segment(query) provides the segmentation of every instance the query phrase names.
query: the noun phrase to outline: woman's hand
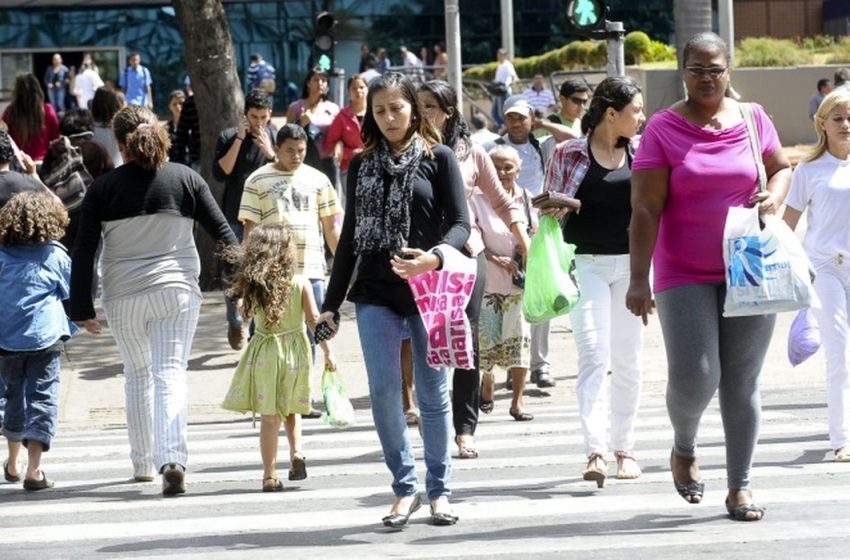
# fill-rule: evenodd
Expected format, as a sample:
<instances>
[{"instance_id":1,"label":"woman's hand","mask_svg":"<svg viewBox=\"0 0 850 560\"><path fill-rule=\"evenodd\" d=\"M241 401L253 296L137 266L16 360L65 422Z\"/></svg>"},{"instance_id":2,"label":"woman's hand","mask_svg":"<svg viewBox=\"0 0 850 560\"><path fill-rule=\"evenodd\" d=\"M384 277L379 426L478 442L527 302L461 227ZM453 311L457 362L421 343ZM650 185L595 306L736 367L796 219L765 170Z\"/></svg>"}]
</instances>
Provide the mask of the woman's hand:
<instances>
[{"instance_id":1,"label":"woman's hand","mask_svg":"<svg viewBox=\"0 0 850 560\"><path fill-rule=\"evenodd\" d=\"M762 191L753 195L748 202L753 206L758 205L759 213L775 214L781 206L781 201L778 200L778 197L769 191Z\"/></svg>"},{"instance_id":2,"label":"woman's hand","mask_svg":"<svg viewBox=\"0 0 850 560\"><path fill-rule=\"evenodd\" d=\"M542 214L554 217L559 220L565 216L573 210L567 207L561 208L557 208L553 207L551 208L545 208L540 210Z\"/></svg>"},{"instance_id":3,"label":"woman's hand","mask_svg":"<svg viewBox=\"0 0 850 560\"><path fill-rule=\"evenodd\" d=\"M83 326L85 330L91 334L102 334L102 328L99 322L96 318L91 318L84 321Z\"/></svg>"},{"instance_id":4,"label":"woman's hand","mask_svg":"<svg viewBox=\"0 0 850 560\"><path fill-rule=\"evenodd\" d=\"M630 312L637 316L641 317L644 325L648 325L648 316L654 313L655 304L649 284L648 279L642 279L638 280L632 279L626 297L626 306Z\"/></svg>"},{"instance_id":5,"label":"woman's hand","mask_svg":"<svg viewBox=\"0 0 850 560\"><path fill-rule=\"evenodd\" d=\"M340 164L343 158L344 148L344 143L340 140L335 144L334 149L333 156L334 162L338 165Z\"/></svg>"},{"instance_id":6,"label":"woman's hand","mask_svg":"<svg viewBox=\"0 0 850 560\"><path fill-rule=\"evenodd\" d=\"M406 257L404 258L398 255L393 256L390 262L393 272L405 280L422 273L437 269L440 265L440 258L433 253L423 251L419 249L404 247L399 252Z\"/></svg>"},{"instance_id":7,"label":"woman's hand","mask_svg":"<svg viewBox=\"0 0 850 560\"><path fill-rule=\"evenodd\" d=\"M512 258L504 256L495 256L491 256L491 260L498 266L504 269L512 275L512 276L516 274L518 270L516 262Z\"/></svg>"},{"instance_id":8,"label":"woman's hand","mask_svg":"<svg viewBox=\"0 0 850 560\"><path fill-rule=\"evenodd\" d=\"M330 311L325 311L320 314L316 322L317 326L320 323L325 322L331 329L335 333L337 332L339 325L336 324L335 320L335 316L334 312Z\"/></svg>"}]
</instances>

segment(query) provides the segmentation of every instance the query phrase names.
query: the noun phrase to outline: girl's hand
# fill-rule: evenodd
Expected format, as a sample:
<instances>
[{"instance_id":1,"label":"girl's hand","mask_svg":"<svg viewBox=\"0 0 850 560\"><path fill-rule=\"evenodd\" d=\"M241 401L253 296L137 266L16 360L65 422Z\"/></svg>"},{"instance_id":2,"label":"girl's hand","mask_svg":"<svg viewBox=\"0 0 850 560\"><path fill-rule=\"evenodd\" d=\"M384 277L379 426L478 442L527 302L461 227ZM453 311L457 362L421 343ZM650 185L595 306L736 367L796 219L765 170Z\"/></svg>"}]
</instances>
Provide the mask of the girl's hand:
<instances>
[{"instance_id":1,"label":"girl's hand","mask_svg":"<svg viewBox=\"0 0 850 560\"><path fill-rule=\"evenodd\" d=\"M335 371L337 370L337 363L335 358L332 353L326 353L324 359L324 367L326 370Z\"/></svg>"},{"instance_id":2,"label":"girl's hand","mask_svg":"<svg viewBox=\"0 0 850 560\"><path fill-rule=\"evenodd\" d=\"M92 318L86 320L83 325L83 326L88 333L98 335L102 333L102 328L99 322L96 318Z\"/></svg>"},{"instance_id":3,"label":"girl's hand","mask_svg":"<svg viewBox=\"0 0 850 560\"><path fill-rule=\"evenodd\" d=\"M632 279L626 297L626 307L636 316L641 317L644 325L648 325L648 316L654 313L655 303L647 279L637 280Z\"/></svg>"},{"instance_id":4,"label":"girl's hand","mask_svg":"<svg viewBox=\"0 0 850 560\"><path fill-rule=\"evenodd\" d=\"M570 208L553 208L546 208L539 210L543 215L547 215L552 216L559 220L565 216L573 210Z\"/></svg>"},{"instance_id":5,"label":"girl's hand","mask_svg":"<svg viewBox=\"0 0 850 560\"><path fill-rule=\"evenodd\" d=\"M405 247L400 249L400 253L408 258L403 258L396 254L391 260L391 266L394 273L405 280L422 273L437 269L440 265L440 258L435 254L418 249Z\"/></svg>"},{"instance_id":6,"label":"girl's hand","mask_svg":"<svg viewBox=\"0 0 850 560\"><path fill-rule=\"evenodd\" d=\"M758 205L759 213L773 214L777 212L781 205L781 204L771 192L767 191L763 191L755 194L747 201L753 206Z\"/></svg>"}]
</instances>

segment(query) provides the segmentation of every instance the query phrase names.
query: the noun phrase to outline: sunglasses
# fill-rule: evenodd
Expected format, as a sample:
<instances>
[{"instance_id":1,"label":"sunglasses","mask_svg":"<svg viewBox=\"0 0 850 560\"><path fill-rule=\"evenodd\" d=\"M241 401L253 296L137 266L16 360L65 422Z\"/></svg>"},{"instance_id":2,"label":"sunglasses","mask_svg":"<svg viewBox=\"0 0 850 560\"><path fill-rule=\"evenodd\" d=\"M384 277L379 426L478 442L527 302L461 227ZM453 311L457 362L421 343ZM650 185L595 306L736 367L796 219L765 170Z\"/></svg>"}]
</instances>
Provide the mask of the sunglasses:
<instances>
[{"instance_id":1,"label":"sunglasses","mask_svg":"<svg viewBox=\"0 0 850 560\"><path fill-rule=\"evenodd\" d=\"M587 104L589 100L588 98L570 97L569 96L570 101L575 104L578 105L583 105Z\"/></svg>"},{"instance_id":2,"label":"sunglasses","mask_svg":"<svg viewBox=\"0 0 850 560\"><path fill-rule=\"evenodd\" d=\"M709 68L697 66L689 66L684 69L692 76L697 77L709 76L716 79L722 76L726 72L728 68L724 67L709 67Z\"/></svg>"}]
</instances>

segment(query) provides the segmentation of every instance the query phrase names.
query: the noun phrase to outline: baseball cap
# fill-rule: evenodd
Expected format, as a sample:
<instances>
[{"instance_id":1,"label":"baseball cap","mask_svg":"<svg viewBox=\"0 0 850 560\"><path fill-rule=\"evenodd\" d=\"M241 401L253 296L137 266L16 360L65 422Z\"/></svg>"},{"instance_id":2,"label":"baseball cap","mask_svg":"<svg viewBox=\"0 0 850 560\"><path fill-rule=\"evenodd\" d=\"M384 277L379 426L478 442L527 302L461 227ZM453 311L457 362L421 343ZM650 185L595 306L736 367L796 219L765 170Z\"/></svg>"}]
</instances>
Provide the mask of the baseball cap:
<instances>
[{"instance_id":1,"label":"baseball cap","mask_svg":"<svg viewBox=\"0 0 850 560\"><path fill-rule=\"evenodd\" d=\"M506 99L504 106L504 114L513 113L519 113L530 117L533 113L533 107L523 95L514 95Z\"/></svg>"}]
</instances>

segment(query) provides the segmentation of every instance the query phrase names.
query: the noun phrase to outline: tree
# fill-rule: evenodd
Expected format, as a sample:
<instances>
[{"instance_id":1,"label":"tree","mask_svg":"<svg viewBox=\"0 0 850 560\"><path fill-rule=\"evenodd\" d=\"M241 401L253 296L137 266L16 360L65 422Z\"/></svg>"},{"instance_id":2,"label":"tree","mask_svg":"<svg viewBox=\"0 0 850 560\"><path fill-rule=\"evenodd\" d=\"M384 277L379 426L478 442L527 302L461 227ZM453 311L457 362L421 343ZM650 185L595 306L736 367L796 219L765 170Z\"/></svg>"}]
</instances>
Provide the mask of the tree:
<instances>
[{"instance_id":1,"label":"tree","mask_svg":"<svg viewBox=\"0 0 850 560\"><path fill-rule=\"evenodd\" d=\"M624 45L626 64L638 64L650 54L652 46L651 40L647 34L641 31L632 31L625 36Z\"/></svg>"},{"instance_id":2,"label":"tree","mask_svg":"<svg viewBox=\"0 0 850 560\"><path fill-rule=\"evenodd\" d=\"M220 131L237 124L244 102L240 81L236 70L232 40L228 22L221 0L172 0L185 46L185 58L194 93L201 129L201 159L202 175L209 184L216 199L221 201L223 194L223 185L214 180L211 173L216 140ZM199 227L195 235L202 266L200 282L202 289L216 289L217 264L214 241Z\"/></svg>"},{"instance_id":3,"label":"tree","mask_svg":"<svg viewBox=\"0 0 850 560\"><path fill-rule=\"evenodd\" d=\"M684 46L689 39L698 33L712 30L712 21L711 0L674 0L674 16L677 52L680 68L684 62L682 58Z\"/></svg>"}]
</instances>

